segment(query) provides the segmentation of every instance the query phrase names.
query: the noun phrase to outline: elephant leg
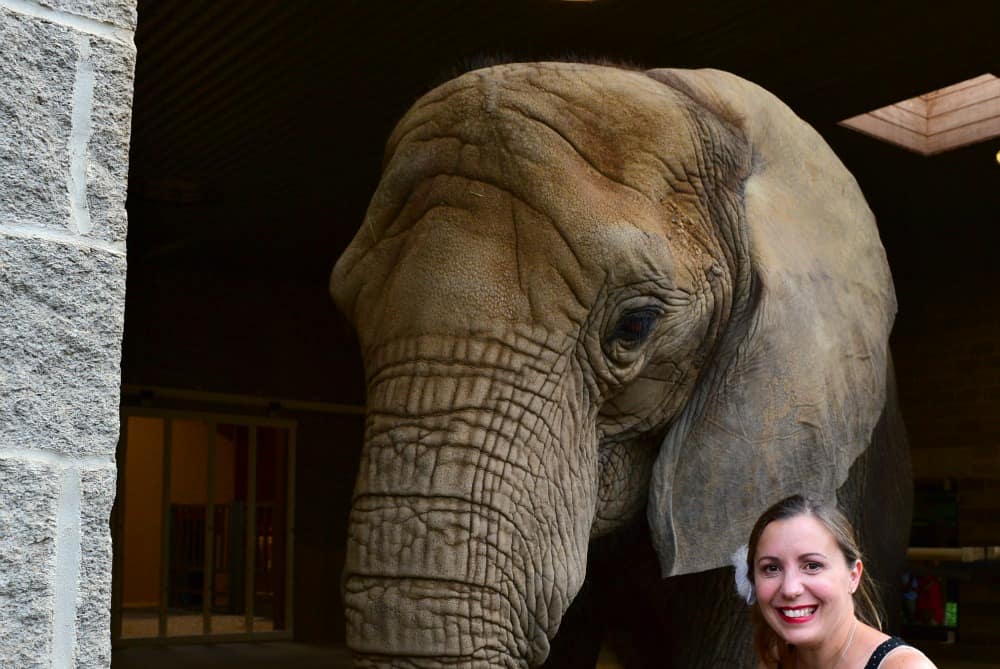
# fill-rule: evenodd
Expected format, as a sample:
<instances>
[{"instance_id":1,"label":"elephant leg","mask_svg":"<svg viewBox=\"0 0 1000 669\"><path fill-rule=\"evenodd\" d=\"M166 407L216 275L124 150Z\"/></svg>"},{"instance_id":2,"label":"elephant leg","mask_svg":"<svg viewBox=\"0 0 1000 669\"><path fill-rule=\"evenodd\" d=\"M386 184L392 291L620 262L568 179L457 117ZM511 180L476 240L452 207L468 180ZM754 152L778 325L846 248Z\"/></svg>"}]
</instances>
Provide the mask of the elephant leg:
<instances>
[{"instance_id":1,"label":"elephant leg","mask_svg":"<svg viewBox=\"0 0 1000 669\"><path fill-rule=\"evenodd\" d=\"M601 540L592 547L590 577L594 585L595 599L605 625L605 640L622 665L628 669L705 669L723 667L754 668L747 609L735 594L732 584L732 570L727 568L667 579L661 579L658 559L653 549L647 524L643 520L633 526Z\"/></svg>"},{"instance_id":2,"label":"elephant leg","mask_svg":"<svg viewBox=\"0 0 1000 669\"><path fill-rule=\"evenodd\" d=\"M860 545L865 557L865 567L878 591L885 616L883 620L884 628L889 633L898 633L901 620L899 606L895 605L899 598L898 578L904 568L906 547L909 541L913 496L909 446L899 408L892 365L890 359L887 382L887 403L872 434L872 446L853 463L848 481L838 490L838 500L856 529Z\"/></svg>"},{"instance_id":3,"label":"elephant leg","mask_svg":"<svg viewBox=\"0 0 1000 669\"><path fill-rule=\"evenodd\" d=\"M664 668L757 667L753 656L750 617L746 605L735 595L732 569L725 568L662 580L646 524L642 521L592 544L587 578L596 611L590 624L604 627L604 637L626 669ZM887 631L896 631L899 621L895 603L897 577L903 566L910 524L912 493L908 445L897 402L891 367L887 385L887 404L872 435L872 445L853 464L846 482L838 491L839 502L857 529L870 575L877 586L888 619L884 621Z\"/></svg>"},{"instance_id":4,"label":"elephant leg","mask_svg":"<svg viewBox=\"0 0 1000 669\"><path fill-rule=\"evenodd\" d=\"M877 586L886 617L883 621L886 631L895 632L900 621L896 603L898 575L902 571L910 528L912 490L909 449L898 407L891 365L887 386L887 403L873 432L871 445L852 465L848 478L838 491L838 501L856 528L872 582ZM667 666L700 668L719 667L756 667L752 651L752 633L748 609L735 594L732 569L723 569L667 579L657 591L667 608L661 615L662 636L671 649L670 664L644 658L626 667Z\"/></svg>"}]
</instances>

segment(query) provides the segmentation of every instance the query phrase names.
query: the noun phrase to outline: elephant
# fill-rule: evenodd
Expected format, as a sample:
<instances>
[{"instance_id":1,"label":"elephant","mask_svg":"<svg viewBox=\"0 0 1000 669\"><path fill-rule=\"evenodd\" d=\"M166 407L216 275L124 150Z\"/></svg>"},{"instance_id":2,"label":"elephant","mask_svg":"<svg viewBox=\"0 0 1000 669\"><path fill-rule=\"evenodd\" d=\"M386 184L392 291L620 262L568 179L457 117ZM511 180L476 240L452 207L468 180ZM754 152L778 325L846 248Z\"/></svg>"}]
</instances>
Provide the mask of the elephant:
<instances>
[{"instance_id":1,"label":"elephant","mask_svg":"<svg viewBox=\"0 0 1000 669\"><path fill-rule=\"evenodd\" d=\"M896 309L895 292L875 220L856 182L818 133L765 89L719 70L635 69L575 62L497 64L460 75L419 98L387 139L381 178L359 229L332 269L330 294L357 332L367 383L366 432L352 503L342 588L349 645L358 667L493 667L592 666L603 637L627 666L752 667L746 604L733 593L730 560L760 512L784 496L803 491L838 500L868 541L872 568L885 581L901 560L908 532L910 496L908 451L895 403L888 339Z\"/></svg>"}]
</instances>

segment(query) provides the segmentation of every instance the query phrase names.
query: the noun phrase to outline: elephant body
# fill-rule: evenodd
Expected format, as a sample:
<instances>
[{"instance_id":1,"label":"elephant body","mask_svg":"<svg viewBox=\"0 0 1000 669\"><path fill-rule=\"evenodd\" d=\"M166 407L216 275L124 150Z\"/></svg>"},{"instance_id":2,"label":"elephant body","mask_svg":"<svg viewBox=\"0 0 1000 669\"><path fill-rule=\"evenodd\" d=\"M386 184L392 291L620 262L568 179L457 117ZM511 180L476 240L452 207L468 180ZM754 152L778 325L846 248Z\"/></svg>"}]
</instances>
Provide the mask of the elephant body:
<instances>
[{"instance_id":1,"label":"elephant body","mask_svg":"<svg viewBox=\"0 0 1000 669\"><path fill-rule=\"evenodd\" d=\"M581 64L542 63L498 66L468 73L425 95L403 118L388 141L382 178L361 228L331 274L331 294L358 330L368 386L366 438L351 513L344 591L348 637L358 666L528 667L549 663L585 662L600 621L585 600L612 605L628 592L643 617L618 639L630 666L744 666L749 660L745 607L731 594L725 565L761 510L793 492L835 496L856 517L871 503L905 521L907 462L894 439L869 447L887 420L889 365L887 340L896 305L875 222L854 181L818 135L766 91L724 72L671 70L635 71ZM884 543L887 562L900 555L905 536L895 529Z\"/></svg>"}]
</instances>

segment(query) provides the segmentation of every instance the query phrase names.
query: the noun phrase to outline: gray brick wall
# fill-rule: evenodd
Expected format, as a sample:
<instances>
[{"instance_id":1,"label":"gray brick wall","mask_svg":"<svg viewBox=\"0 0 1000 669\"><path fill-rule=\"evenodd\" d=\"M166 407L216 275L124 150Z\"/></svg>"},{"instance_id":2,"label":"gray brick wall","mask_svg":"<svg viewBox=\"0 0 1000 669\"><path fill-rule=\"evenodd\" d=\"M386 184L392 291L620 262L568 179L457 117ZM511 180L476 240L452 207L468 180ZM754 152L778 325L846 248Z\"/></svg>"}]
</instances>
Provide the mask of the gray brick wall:
<instances>
[{"instance_id":1,"label":"gray brick wall","mask_svg":"<svg viewBox=\"0 0 1000 669\"><path fill-rule=\"evenodd\" d=\"M114 491L125 280L125 200L134 61L135 0L0 0L0 277L0 667L110 667L111 540L108 522Z\"/></svg>"}]
</instances>

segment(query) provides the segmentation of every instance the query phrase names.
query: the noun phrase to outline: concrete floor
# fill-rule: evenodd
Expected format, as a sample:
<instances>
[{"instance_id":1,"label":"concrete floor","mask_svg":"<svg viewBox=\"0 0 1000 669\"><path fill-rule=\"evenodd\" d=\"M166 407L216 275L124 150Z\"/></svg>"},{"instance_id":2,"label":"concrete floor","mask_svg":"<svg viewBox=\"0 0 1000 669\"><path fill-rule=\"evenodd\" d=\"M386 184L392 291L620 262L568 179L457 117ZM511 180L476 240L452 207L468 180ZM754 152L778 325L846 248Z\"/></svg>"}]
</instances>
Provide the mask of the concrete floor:
<instances>
[{"instance_id":1,"label":"concrete floor","mask_svg":"<svg viewBox=\"0 0 1000 669\"><path fill-rule=\"evenodd\" d=\"M287 642L259 642L255 643L230 643L211 645L141 646L117 649L113 652L112 669L222 669L349 669L352 665L349 652L341 646L318 645ZM954 659L938 659L936 663L939 669L1000 669L1000 663ZM613 669L619 666L610 655L603 655L597 666L601 669Z\"/></svg>"},{"instance_id":2,"label":"concrete floor","mask_svg":"<svg viewBox=\"0 0 1000 669\"><path fill-rule=\"evenodd\" d=\"M348 669L352 667L350 653L341 646L334 646L272 641L268 642L163 646L153 645L137 646L115 649L112 655L112 669L286 669Z\"/></svg>"}]
</instances>

